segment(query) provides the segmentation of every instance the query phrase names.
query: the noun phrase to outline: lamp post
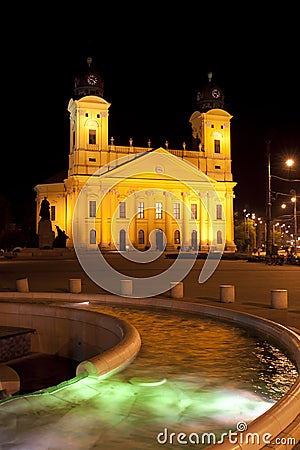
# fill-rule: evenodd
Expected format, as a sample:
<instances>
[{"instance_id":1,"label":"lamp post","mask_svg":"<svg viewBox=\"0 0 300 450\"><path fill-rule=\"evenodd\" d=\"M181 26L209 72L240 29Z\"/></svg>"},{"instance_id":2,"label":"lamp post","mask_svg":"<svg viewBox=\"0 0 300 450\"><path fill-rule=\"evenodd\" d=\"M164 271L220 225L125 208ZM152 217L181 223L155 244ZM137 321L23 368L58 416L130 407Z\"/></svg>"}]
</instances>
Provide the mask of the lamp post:
<instances>
[{"instance_id":1,"label":"lamp post","mask_svg":"<svg viewBox=\"0 0 300 450\"><path fill-rule=\"evenodd\" d=\"M290 189L290 194L294 197L290 198L293 203L294 207L293 206L294 224L294 232L295 250L295 255L297 255L297 238L298 240L297 231L298 231L297 224L297 201L296 190L292 189L291 191Z\"/></svg>"},{"instance_id":2,"label":"lamp post","mask_svg":"<svg viewBox=\"0 0 300 450\"><path fill-rule=\"evenodd\" d=\"M272 251L272 246L271 227L272 215L271 208L272 204L271 187L271 173L270 150L270 141L266 141L266 146L267 168L267 187L266 210L266 256L271 255Z\"/></svg>"}]
</instances>

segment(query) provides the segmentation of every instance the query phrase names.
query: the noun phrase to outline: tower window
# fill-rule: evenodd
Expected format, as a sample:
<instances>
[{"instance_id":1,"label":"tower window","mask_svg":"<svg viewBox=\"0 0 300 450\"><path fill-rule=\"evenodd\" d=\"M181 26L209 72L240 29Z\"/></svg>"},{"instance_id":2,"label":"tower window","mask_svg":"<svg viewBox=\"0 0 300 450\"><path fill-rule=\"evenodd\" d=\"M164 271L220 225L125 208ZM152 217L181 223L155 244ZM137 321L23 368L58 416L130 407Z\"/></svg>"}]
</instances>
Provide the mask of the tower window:
<instances>
[{"instance_id":1,"label":"tower window","mask_svg":"<svg viewBox=\"0 0 300 450\"><path fill-rule=\"evenodd\" d=\"M214 140L214 152L216 153L220 153L220 140Z\"/></svg>"},{"instance_id":2,"label":"tower window","mask_svg":"<svg viewBox=\"0 0 300 450\"><path fill-rule=\"evenodd\" d=\"M217 204L216 207L216 218L217 220L221 220L222 218L222 206L221 204Z\"/></svg>"},{"instance_id":3,"label":"tower window","mask_svg":"<svg viewBox=\"0 0 300 450\"><path fill-rule=\"evenodd\" d=\"M90 129L89 132L89 144L96 144L96 130L92 129Z\"/></svg>"}]
</instances>

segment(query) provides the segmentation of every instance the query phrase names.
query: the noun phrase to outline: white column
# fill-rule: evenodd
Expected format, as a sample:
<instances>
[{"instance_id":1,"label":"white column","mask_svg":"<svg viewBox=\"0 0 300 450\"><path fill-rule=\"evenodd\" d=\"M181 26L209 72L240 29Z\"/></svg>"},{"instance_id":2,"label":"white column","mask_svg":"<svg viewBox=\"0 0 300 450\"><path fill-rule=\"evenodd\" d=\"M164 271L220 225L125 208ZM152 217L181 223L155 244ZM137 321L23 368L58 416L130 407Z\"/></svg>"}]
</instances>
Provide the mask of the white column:
<instances>
[{"instance_id":1,"label":"white column","mask_svg":"<svg viewBox=\"0 0 300 450\"><path fill-rule=\"evenodd\" d=\"M208 219L208 215L206 205L207 207L207 192L201 192L200 194L199 192L200 202L200 213L199 211L200 219L200 234L199 238L200 250L205 251L209 250L208 249L209 238L208 235L208 224L207 226Z\"/></svg>"},{"instance_id":2,"label":"white column","mask_svg":"<svg viewBox=\"0 0 300 450\"><path fill-rule=\"evenodd\" d=\"M171 197L172 199L172 193L167 191L164 192L165 200L165 233L167 241L166 244L166 248L171 247L173 247L172 225L172 219L173 215Z\"/></svg>"},{"instance_id":3,"label":"white column","mask_svg":"<svg viewBox=\"0 0 300 450\"><path fill-rule=\"evenodd\" d=\"M182 245L184 250L187 250L190 245L189 226L189 216L188 199L189 193L187 192L183 192L182 195L183 202L182 213Z\"/></svg>"}]
</instances>

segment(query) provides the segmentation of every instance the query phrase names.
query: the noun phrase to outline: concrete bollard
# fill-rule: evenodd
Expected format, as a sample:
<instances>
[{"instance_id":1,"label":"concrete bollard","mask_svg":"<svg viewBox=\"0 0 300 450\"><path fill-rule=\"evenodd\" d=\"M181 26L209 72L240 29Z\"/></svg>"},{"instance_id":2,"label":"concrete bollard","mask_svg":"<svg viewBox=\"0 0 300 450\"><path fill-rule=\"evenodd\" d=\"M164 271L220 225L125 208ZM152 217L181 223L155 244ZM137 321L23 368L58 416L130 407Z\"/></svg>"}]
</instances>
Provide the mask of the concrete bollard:
<instances>
[{"instance_id":1,"label":"concrete bollard","mask_svg":"<svg viewBox=\"0 0 300 450\"><path fill-rule=\"evenodd\" d=\"M75 278L77 279L69 279L69 292L72 293L81 293L81 279L79 278Z\"/></svg>"},{"instance_id":2,"label":"concrete bollard","mask_svg":"<svg viewBox=\"0 0 300 450\"><path fill-rule=\"evenodd\" d=\"M183 298L183 282L170 282L170 296L173 298Z\"/></svg>"},{"instance_id":3,"label":"concrete bollard","mask_svg":"<svg viewBox=\"0 0 300 450\"><path fill-rule=\"evenodd\" d=\"M220 285L220 302L227 303L234 303L235 299L235 286L233 285Z\"/></svg>"},{"instance_id":4,"label":"concrete bollard","mask_svg":"<svg viewBox=\"0 0 300 450\"><path fill-rule=\"evenodd\" d=\"M277 309L284 309L288 308L288 293L286 289L273 289L275 290L271 290L271 307Z\"/></svg>"},{"instance_id":5,"label":"concrete bollard","mask_svg":"<svg viewBox=\"0 0 300 450\"><path fill-rule=\"evenodd\" d=\"M120 283L121 295L126 296L131 296L132 294L132 280L120 280Z\"/></svg>"},{"instance_id":6,"label":"concrete bollard","mask_svg":"<svg viewBox=\"0 0 300 450\"><path fill-rule=\"evenodd\" d=\"M28 278L21 278L16 280L16 287L18 292L29 292Z\"/></svg>"}]
</instances>

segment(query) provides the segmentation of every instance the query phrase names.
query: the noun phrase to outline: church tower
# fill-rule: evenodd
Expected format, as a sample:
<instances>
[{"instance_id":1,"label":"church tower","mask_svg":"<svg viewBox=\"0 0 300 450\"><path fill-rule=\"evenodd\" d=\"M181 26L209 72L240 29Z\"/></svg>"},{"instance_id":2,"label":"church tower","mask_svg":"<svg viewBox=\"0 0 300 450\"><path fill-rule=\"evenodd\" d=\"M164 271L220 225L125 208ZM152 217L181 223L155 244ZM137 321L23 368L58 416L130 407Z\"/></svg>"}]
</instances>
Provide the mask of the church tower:
<instances>
[{"instance_id":1,"label":"church tower","mask_svg":"<svg viewBox=\"0 0 300 450\"><path fill-rule=\"evenodd\" d=\"M75 99L70 100L68 106L68 110L70 114L70 143L68 176L81 175L92 175L103 163L101 156L101 151L107 151L108 147L108 120L110 103L103 99L103 81L99 72L92 68L92 58L88 57L87 60L88 67L82 75L76 77L75 82L74 95Z\"/></svg>"},{"instance_id":2,"label":"church tower","mask_svg":"<svg viewBox=\"0 0 300 450\"><path fill-rule=\"evenodd\" d=\"M223 109L224 105L224 95L219 85L212 81L212 73L208 72L208 81L197 94L197 109L191 116L189 120L192 127L192 150L199 152L199 169L212 178L218 181L232 181L231 162L231 145L230 122L232 116Z\"/></svg>"}]
</instances>

